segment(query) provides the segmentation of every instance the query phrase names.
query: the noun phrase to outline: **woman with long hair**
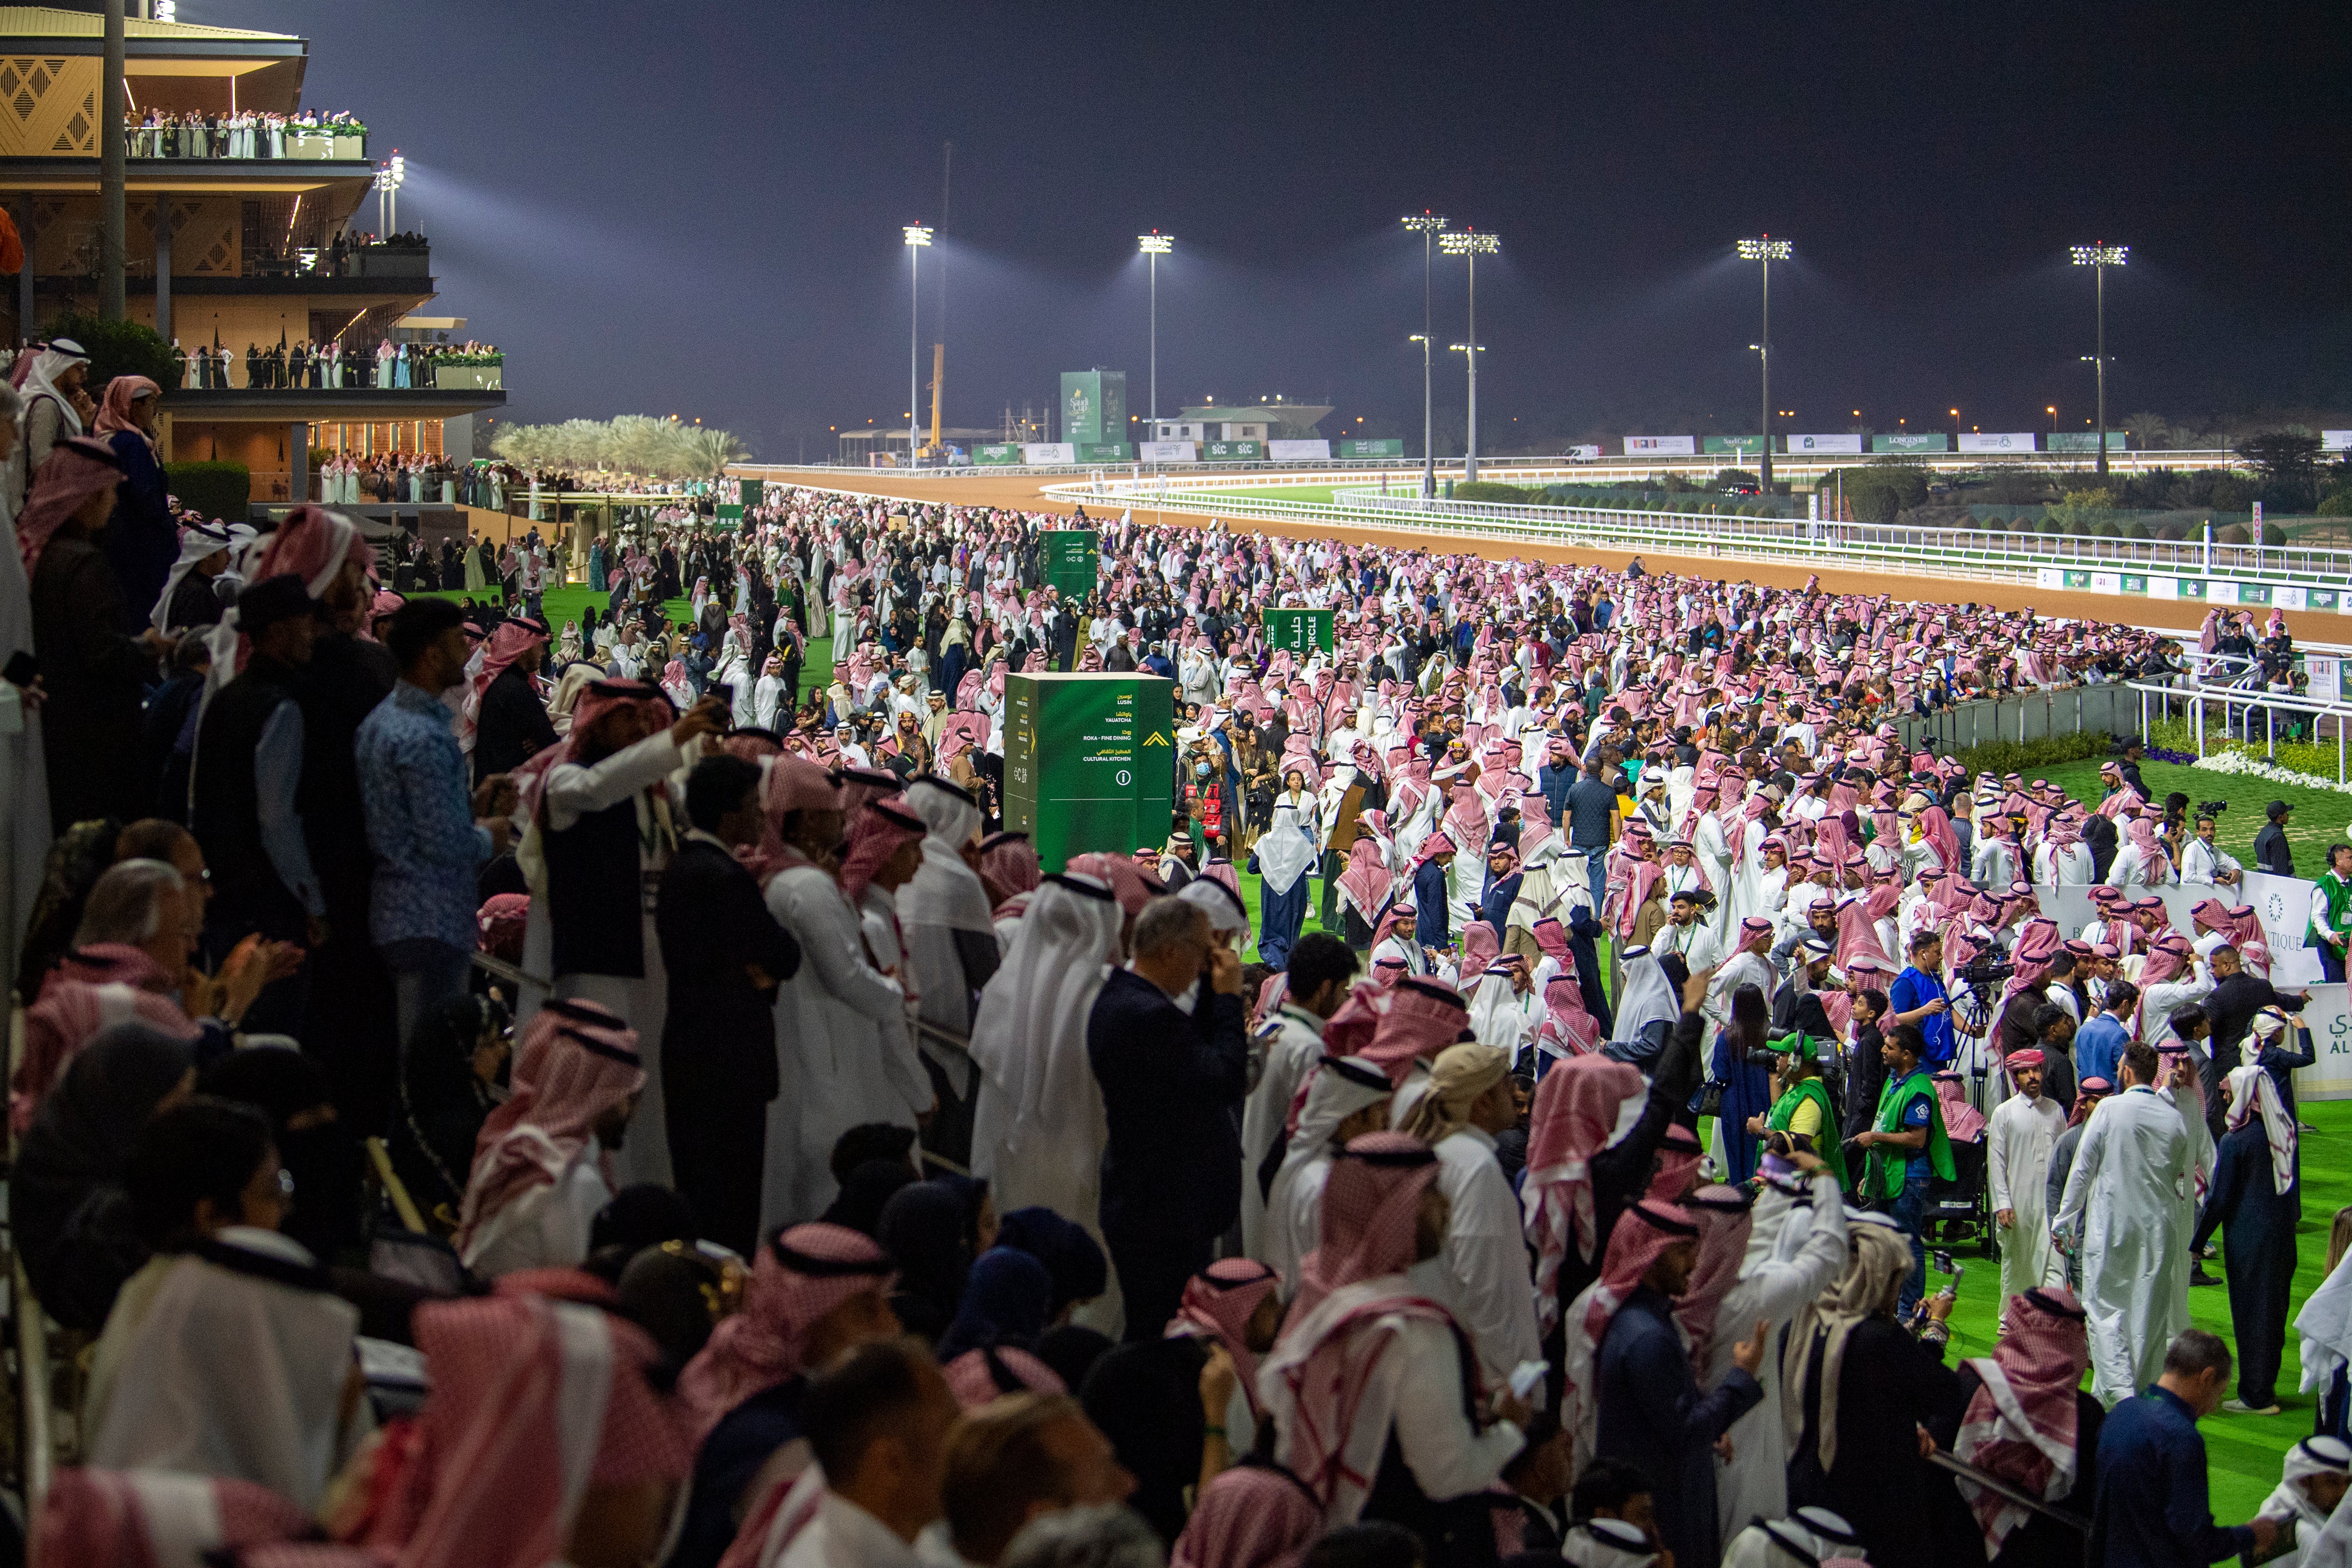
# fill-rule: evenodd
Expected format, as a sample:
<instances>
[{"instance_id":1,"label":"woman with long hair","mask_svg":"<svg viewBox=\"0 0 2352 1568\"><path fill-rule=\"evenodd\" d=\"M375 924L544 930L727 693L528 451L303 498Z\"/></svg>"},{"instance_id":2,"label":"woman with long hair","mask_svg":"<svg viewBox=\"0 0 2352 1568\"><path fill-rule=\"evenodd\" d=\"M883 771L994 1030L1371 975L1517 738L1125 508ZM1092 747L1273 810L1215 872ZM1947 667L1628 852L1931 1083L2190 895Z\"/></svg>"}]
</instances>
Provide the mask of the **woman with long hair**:
<instances>
[{"instance_id":1,"label":"woman with long hair","mask_svg":"<svg viewBox=\"0 0 2352 1568\"><path fill-rule=\"evenodd\" d=\"M1717 1115L1717 1149L1733 1184L1747 1182L1754 1173L1758 1161L1758 1134L1749 1128L1750 1119L1766 1117L1773 1104L1769 1069L1763 1059L1768 1047L1769 1010L1763 992L1754 984L1742 984L1733 992L1730 1019L1717 1035L1710 1076L1722 1086Z\"/></svg>"}]
</instances>

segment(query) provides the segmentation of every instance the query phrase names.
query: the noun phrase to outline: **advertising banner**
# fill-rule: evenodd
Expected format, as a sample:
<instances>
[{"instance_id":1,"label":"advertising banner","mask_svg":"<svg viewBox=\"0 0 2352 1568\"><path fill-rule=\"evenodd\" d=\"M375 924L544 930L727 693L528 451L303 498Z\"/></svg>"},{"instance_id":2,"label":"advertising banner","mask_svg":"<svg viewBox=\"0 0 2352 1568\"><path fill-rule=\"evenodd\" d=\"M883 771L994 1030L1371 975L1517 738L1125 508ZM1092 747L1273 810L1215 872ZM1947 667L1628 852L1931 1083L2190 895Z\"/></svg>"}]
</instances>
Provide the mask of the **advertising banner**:
<instances>
[{"instance_id":1,"label":"advertising banner","mask_svg":"<svg viewBox=\"0 0 2352 1568\"><path fill-rule=\"evenodd\" d=\"M1266 446L1268 456L1275 460L1294 460L1324 461L1331 458L1331 443L1325 439L1285 439L1267 441Z\"/></svg>"},{"instance_id":2,"label":"advertising banner","mask_svg":"<svg viewBox=\"0 0 2352 1568\"><path fill-rule=\"evenodd\" d=\"M2321 434L2323 449L2333 451L2352 450L2352 430L2323 430Z\"/></svg>"},{"instance_id":3,"label":"advertising banner","mask_svg":"<svg viewBox=\"0 0 2352 1568\"><path fill-rule=\"evenodd\" d=\"M1340 458L1401 458L1405 455L1403 438L1344 438L1337 442L1334 455Z\"/></svg>"},{"instance_id":4,"label":"advertising banner","mask_svg":"<svg viewBox=\"0 0 2352 1568\"><path fill-rule=\"evenodd\" d=\"M1136 443L1138 454L1140 461L1160 463L1198 461L1197 443L1181 440L1155 440Z\"/></svg>"},{"instance_id":5,"label":"advertising banner","mask_svg":"<svg viewBox=\"0 0 2352 1568\"><path fill-rule=\"evenodd\" d=\"M2037 449L2035 435L2032 432L2015 433L1990 433L1970 432L1960 434L1958 438L1958 450L1962 453L2032 452Z\"/></svg>"},{"instance_id":6,"label":"advertising banner","mask_svg":"<svg viewBox=\"0 0 2352 1568\"><path fill-rule=\"evenodd\" d=\"M1073 444L1096 445L1123 439L1128 432L1125 372L1094 370L1061 374L1061 431Z\"/></svg>"},{"instance_id":7,"label":"advertising banner","mask_svg":"<svg viewBox=\"0 0 2352 1568\"><path fill-rule=\"evenodd\" d=\"M1207 441L1202 444L1202 459L1209 461L1248 461L1262 460L1265 454L1265 443L1255 440Z\"/></svg>"},{"instance_id":8,"label":"advertising banner","mask_svg":"<svg viewBox=\"0 0 2352 1568\"><path fill-rule=\"evenodd\" d=\"M1787 437L1787 450L1791 456L1810 453L1860 454L1864 450L1864 437L1857 433L1842 434L1791 435Z\"/></svg>"},{"instance_id":9,"label":"advertising banner","mask_svg":"<svg viewBox=\"0 0 2352 1568\"><path fill-rule=\"evenodd\" d=\"M1703 438L1702 448L1705 453L1754 453L1762 450L1762 437L1754 435L1726 437L1709 437Z\"/></svg>"},{"instance_id":10,"label":"advertising banner","mask_svg":"<svg viewBox=\"0 0 2352 1568\"><path fill-rule=\"evenodd\" d=\"M1045 530L1039 534L1041 575L1045 585L1055 588L1066 599L1092 595L1098 583L1098 539L1092 530Z\"/></svg>"},{"instance_id":11,"label":"advertising banner","mask_svg":"<svg viewBox=\"0 0 2352 1568\"><path fill-rule=\"evenodd\" d=\"M1071 464L1076 462L1075 444L1066 442L1061 443L1029 443L1022 446L1022 462L1032 465Z\"/></svg>"},{"instance_id":12,"label":"advertising banner","mask_svg":"<svg viewBox=\"0 0 2352 1568\"><path fill-rule=\"evenodd\" d=\"M1018 443L992 443L977 445L971 449L974 465L1014 465L1024 462L1024 446Z\"/></svg>"},{"instance_id":13,"label":"advertising banner","mask_svg":"<svg viewBox=\"0 0 2352 1568\"><path fill-rule=\"evenodd\" d=\"M1870 443L1871 450L1876 453L1945 453L1950 450L1950 437L1939 434L1879 434L1872 436Z\"/></svg>"},{"instance_id":14,"label":"advertising banner","mask_svg":"<svg viewBox=\"0 0 2352 1568\"><path fill-rule=\"evenodd\" d=\"M1334 649L1334 612L1328 609L1295 608L1266 608L1262 615L1269 648L1302 653L1318 650L1328 654Z\"/></svg>"},{"instance_id":15,"label":"advertising banner","mask_svg":"<svg viewBox=\"0 0 2352 1568\"><path fill-rule=\"evenodd\" d=\"M1696 438L1689 436L1629 436L1623 438L1625 455L1696 455Z\"/></svg>"},{"instance_id":16,"label":"advertising banner","mask_svg":"<svg viewBox=\"0 0 2352 1568\"><path fill-rule=\"evenodd\" d=\"M2099 447L2098 433L2093 430L2076 433L2053 433L2047 440L2046 449L2053 451L2074 451L2095 452ZM2106 449L2112 452L2126 450L2126 433L2120 431L2109 431L2106 437Z\"/></svg>"},{"instance_id":17,"label":"advertising banner","mask_svg":"<svg viewBox=\"0 0 2352 1568\"><path fill-rule=\"evenodd\" d=\"M2305 668L2308 681L2306 696L2315 700L2334 703L2342 701L2342 660L2339 657L2307 654L2305 658Z\"/></svg>"},{"instance_id":18,"label":"advertising banner","mask_svg":"<svg viewBox=\"0 0 2352 1568\"><path fill-rule=\"evenodd\" d=\"M1008 676L1004 734L1005 827L1030 834L1043 868L1058 873L1073 855L1097 851L1126 855L1146 843L1158 847L1171 831L1173 788L1173 681L1144 675L1084 673Z\"/></svg>"},{"instance_id":19,"label":"advertising banner","mask_svg":"<svg viewBox=\"0 0 2352 1568\"><path fill-rule=\"evenodd\" d=\"M1132 445L1124 442L1087 443L1076 443L1077 461L1081 463L1121 463L1132 460Z\"/></svg>"},{"instance_id":20,"label":"advertising banner","mask_svg":"<svg viewBox=\"0 0 2352 1568\"><path fill-rule=\"evenodd\" d=\"M2295 1073L2294 1082L2298 1100L2332 1100L2352 1098L2352 1007L2348 1007L2347 985L2340 984L2312 984L2302 1015L2305 1025L2311 1030L2315 1064Z\"/></svg>"}]
</instances>

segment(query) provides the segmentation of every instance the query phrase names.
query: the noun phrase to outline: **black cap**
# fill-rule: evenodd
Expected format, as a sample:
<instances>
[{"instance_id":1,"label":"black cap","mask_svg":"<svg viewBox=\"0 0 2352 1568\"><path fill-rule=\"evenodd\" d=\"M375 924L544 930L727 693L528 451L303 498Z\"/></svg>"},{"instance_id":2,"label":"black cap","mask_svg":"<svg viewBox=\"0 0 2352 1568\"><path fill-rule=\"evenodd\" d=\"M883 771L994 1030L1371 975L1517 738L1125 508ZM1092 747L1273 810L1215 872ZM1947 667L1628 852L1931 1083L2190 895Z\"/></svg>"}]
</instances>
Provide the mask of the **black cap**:
<instances>
[{"instance_id":1,"label":"black cap","mask_svg":"<svg viewBox=\"0 0 2352 1568\"><path fill-rule=\"evenodd\" d=\"M293 574L282 574L268 578L242 589L236 601L240 630L248 636L257 636L278 623L311 614L312 604L302 578Z\"/></svg>"},{"instance_id":2,"label":"black cap","mask_svg":"<svg viewBox=\"0 0 2352 1568\"><path fill-rule=\"evenodd\" d=\"M2266 806L2266 816L2271 820L2274 821L2292 811L2294 806L2283 800L2272 800Z\"/></svg>"}]
</instances>

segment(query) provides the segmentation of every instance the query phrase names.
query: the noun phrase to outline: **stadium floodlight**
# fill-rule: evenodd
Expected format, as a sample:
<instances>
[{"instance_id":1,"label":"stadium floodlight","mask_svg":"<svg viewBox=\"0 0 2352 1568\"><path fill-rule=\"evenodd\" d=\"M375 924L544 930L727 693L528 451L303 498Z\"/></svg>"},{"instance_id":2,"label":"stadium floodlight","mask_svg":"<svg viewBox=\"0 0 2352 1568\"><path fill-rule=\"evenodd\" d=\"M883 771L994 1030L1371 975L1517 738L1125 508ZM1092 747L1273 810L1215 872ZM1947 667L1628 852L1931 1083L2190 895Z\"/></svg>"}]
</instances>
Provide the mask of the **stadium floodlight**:
<instances>
[{"instance_id":1,"label":"stadium floodlight","mask_svg":"<svg viewBox=\"0 0 2352 1568\"><path fill-rule=\"evenodd\" d=\"M1765 496L1772 495L1772 410L1769 394L1769 266L1773 260L1790 260L1793 254L1793 242L1784 239L1774 240L1769 235L1736 241L1737 253L1741 260L1759 262L1762 269L1762 342L1749 346L1759 354L1761 430L1759 440L1759 490Z\"/></svg>"},{"instance_id":2,"label":"stadium floodlight","mask_svg":"<svg viewBox=\"0 0 2352 1568\"><path fill-rule=\"evenodd\" d=\"M1427 342L1433 332L1432 319L1433 237L1446 229L1447 218L1426 211L1421 215L1407 215L1401 221L1407 231L1420 234L1424 242L1424 333L1417 340L1424 344L1424 469L1423 489L1424 500L1434 495L1432 373Z\"/></svg>"},{"instance_id":3,"label":"stadium floodlight","mask_svg":"<svg viewBox=\"0 0 2352 1568\"><path fill-rule=\"evenodd\" d=\"M1162 235L1155 229L1150 233L1137 237L1140 252L1149 258L1150 297L1150 416L1153 426L1152 438L1157 440L1156 375L1156 267L1159 257L1172 253L1172 236Z\"/></svg>"},{"instance_id":4,"label":"stadium floodlight","mask_svg":"<svg viewBox=\"0 0 2352 1568\"><path fill-rule=\"evenodd\" d=\"M2108 470L2105 434L2104 374L2106 357L2104 349L2104 271L2108 268L2127 266L2129 246L2101 243L2069 247L2073 265L2093 267L2095 279L2096 349L2095 357L2097 410L2095 471L2103 477Z\"/></svg>"},{"instance_id":5,"label":"stadium floodlight","mask_svg":"<svg viewBox=\"0 0 2352 1568\"><path fill-rule=\"evenodd\" d=\"M916 412L919 405L919 250L932 245L934 231L929 226L902 225L903 243L908 249L910 264L910 374L908 467L915 467L919 443Z\"/></svg>"},{"instance_id":6,"label":"stadium floodlight","mask_svg":"<svg viewBox=\"0 0 2352 1568\"><path fill-rule=\"evenodd\" d=\"M1465 483L1475 482L1477 478L1476 363L1484 345L1475 345L1475 270L1476 256L1499 252L1498 236L1469 229L1438 234L1438 247L1445 255L1465 257L1468 270L1468 322L1471 343L1451 345L1457 352L1465 352L1467 363L1467 422L1465 465Z\"/></svg>"}]
</instances>

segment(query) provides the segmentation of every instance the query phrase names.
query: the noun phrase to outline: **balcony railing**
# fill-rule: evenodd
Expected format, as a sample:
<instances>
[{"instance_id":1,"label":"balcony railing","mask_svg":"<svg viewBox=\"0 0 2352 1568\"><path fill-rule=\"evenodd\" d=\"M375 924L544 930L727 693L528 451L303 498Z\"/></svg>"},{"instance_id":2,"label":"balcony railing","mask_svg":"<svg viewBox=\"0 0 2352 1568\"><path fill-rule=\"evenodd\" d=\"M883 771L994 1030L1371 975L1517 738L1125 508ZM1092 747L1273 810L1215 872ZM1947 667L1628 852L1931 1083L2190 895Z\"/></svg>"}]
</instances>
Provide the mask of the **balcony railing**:
<instances>
[{"instance_id":1,"label":"balcony railing","mask_svg":"<svg viewBox=\"0 0 2352 1568\"><path fill-rule=\"evenodd\" d=\"M191 356L179 385L185 390L311 390L331 394L377 394L386 391L422 390L461 391L503 390L503 354L493 350L468 353L452 350L380 361L373 348L363 353L348 351L340 361L289 351L281 354L275 344L250 355L238 350L200 348Z\"/></svg>"},{"instance_id":2,"label":"balcony railing","mask_svg":"<svg viewBox=\"0 0 2352 1568\"><path fill-rule=\"evenodd\" d=\"M126 117L127 156L137 159L325 161L358 162L366 160L366 127L347 121L299 122L274 116L247 114L233 117L217 115L157 116L152 124L145 117Z\"/></svg>"}]
</instances>

